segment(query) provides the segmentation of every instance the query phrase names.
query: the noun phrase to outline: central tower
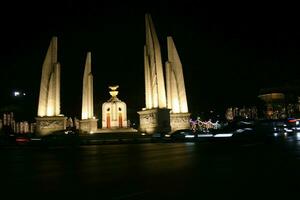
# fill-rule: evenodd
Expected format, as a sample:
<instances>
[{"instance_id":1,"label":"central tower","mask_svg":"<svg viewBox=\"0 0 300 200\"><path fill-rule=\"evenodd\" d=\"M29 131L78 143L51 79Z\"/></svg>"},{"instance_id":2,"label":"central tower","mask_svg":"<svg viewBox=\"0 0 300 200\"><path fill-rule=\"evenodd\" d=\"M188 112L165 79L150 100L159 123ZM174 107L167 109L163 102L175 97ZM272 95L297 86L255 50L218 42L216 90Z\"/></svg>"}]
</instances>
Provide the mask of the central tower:
<instances>
[{"instance_id":1,"label":"central tower","mask_svg":"<svg viewBox=\"0 0 300 200\"><path fill-rule=\"evenodd\" d=\"M115 86L109 86L110 91L109 92L111 96L111 97L107 102L103 103L102 108L102 128L105 129L122 129L127 128L127 108L125 103L119 99L117 98L118 92L117 90L119 86L117 85Z\"/></svg>"},{"instance_id":2,"label":"central tower","mask_svg":"<svg viewBox=\"0 0 300 200\"><path fill-rule=\"evenodd\" d=\"M148 133L153 133L158 131L163 132L170 132L170 109L167 108L166 97L165 85L164 80L162 63L160 46L153 22L149 13L145 15L146 40L146 44L144 47L144 58L145 92L145 96L146 106L147 107L137 113L140 115L140 131Z\"/></svg>"}]
</instances>

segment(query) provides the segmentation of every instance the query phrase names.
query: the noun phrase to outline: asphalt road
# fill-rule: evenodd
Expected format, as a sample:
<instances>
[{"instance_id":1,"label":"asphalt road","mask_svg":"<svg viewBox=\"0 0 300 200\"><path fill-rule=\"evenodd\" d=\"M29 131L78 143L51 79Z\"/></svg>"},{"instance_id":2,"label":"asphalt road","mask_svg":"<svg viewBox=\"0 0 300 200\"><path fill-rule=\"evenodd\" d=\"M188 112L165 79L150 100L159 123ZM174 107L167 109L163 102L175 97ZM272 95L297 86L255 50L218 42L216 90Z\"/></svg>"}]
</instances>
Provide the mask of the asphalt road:
<instances>
[{"instance_id":1,"label":"asphalt road","mask_svg":"<svg viewBox=\"0 0 300 200\"><path fill-rule=\"evenodd\" d=\"M54 147L46 149L35 147L13 147L0 149L0 181L1 185L0 192L3 196L22 198L43 199L63 198L72 199L200 199L218 199L222 198L233 199L255 199L279 197L285 198L297 195L300 179L300 142L295 138L288 138L280 141L233 144L229 142L183 143L158 143L136 144L90 145L76 147Z\"/></svg>"}]
</instances>

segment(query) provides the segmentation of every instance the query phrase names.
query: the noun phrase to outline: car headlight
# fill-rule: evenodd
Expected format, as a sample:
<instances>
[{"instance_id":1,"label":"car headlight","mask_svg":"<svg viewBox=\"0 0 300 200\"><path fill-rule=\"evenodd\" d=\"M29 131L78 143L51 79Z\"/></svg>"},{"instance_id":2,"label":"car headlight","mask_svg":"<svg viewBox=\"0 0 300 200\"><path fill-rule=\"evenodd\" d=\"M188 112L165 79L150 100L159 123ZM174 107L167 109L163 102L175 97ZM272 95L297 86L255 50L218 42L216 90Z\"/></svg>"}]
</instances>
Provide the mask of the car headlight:
<instances>
[{"instance_id":1,"label":"car headlight","mask_svg":"<svg viewBox=\"0 0 300 200\"><path fill-rule=\"evenodd\" d=\"M196 136L192 135L185 135L185 138L194 138Z\"/></svg>"},{"instance_id":2,"label":"car headlight","mask_svg":"<svg viewBox=\"0 0 300 200\"><path fill-rule=\"evenodd\" d=\"M245 131L242 129L237 129L236 131L237 133L241 133Z\"/></svg>"}]
</instances>

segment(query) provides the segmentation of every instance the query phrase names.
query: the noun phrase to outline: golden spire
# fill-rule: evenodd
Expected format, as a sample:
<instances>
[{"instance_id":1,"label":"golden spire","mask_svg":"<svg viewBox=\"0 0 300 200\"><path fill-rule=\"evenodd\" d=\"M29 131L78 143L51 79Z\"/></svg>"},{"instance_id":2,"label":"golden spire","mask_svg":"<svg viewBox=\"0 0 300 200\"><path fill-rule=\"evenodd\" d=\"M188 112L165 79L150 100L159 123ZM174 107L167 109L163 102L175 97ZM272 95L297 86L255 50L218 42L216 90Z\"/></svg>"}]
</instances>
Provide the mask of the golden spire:
<instances>
[{"instance_id":1,"label":"golden spire","mask_svg":"<svg viewBox=\"0 0 300 200\"><path fill-rule=\"evenodd\" d=\"M113 86L109 86L109 89L112 91L109 91L109 92L112 97L116 97L118 95L118 91L117 90L119 86L117 85Z\"/></svg>"}]
</instances>

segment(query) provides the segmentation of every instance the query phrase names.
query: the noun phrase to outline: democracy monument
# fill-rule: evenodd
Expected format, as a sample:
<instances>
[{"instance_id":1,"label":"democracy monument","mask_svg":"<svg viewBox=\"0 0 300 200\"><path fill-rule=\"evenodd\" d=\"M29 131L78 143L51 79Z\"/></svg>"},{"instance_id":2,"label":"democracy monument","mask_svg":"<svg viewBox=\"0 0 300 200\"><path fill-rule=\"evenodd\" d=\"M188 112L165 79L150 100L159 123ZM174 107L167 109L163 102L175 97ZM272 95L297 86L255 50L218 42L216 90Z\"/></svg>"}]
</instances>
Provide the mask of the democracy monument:
<instances>
[{"instance_id":1,"label":"democracy monument","mask_svg":"<svg viewBox=\"0 0 300 200\"><path fill-rule=\"evenodd\" d=\"M165 63L165 77L163 71L163 66L159 41L150 14L145 14L146 42L144 48L144 66L145 88L145 107L138 111L140 122L139 131L149 134L157 132L169 132L190 127L189 121L190 117L188 110L182 65L172 37L167 37L167 52L168 57ZM138 131L127 126L127 112L126 103L117 98L118 92L117 90L119 86L109 86L111 98L102 104L102 128L97 128L97 120L94 115L93 88L93 83L91 52L88 51L84 70L82 92L82 108L81 119L79 123L80 133L124 132L131 132ZM65 130L67 118L60 112L60 65L57 59L57 37L52 37L42 68L42 72L38 107L38 111L36 119L36 131L38 135L42 136L50 134L55 131Z\"/></svg>"}]
</instances>

